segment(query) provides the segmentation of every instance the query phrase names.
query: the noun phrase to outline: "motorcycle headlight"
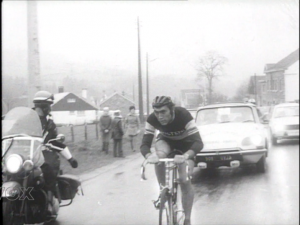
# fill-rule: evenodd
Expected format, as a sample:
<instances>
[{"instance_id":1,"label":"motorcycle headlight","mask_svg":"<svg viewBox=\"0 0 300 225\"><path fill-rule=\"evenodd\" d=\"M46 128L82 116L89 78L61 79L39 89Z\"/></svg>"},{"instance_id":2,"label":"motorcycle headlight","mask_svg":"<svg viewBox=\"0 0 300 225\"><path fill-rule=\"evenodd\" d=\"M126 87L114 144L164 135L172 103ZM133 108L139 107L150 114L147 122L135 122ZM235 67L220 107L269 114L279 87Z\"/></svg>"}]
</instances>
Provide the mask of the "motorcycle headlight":
<instances>
[{"instance_id":1,"label":"motorcycle headlight","mask_svg":"<svg viewBox=\"0 0 300 225\"><path fill-rule=\"evenodd\" d=\"M260 135L254 135L252 136L251 136L244 138L242 142L242 146L263 146L263 142L264 138Z\"/></svg>"},{"instance_id":2,"label":"motorcycle headlight","mask_svg":"<svg viewBox=\"0 0 300 225\"><path fill-rule=\"evenodd\" d=\"M279 131L280 131L284 130L285 126L282 124L275 124L274 126L274 130Z\"/></svg>"},{"instance_id":3,"label":"motorcycle headlight","mask_svg":"<svg viewBox=\"0 0 300 225\"><path fill-rule=\"evenodd\" d=\"M11 154L13 155L9 155L6 159L5 164L8 172L12 173L16 173L19 172L22 167L23 161L23 160L21 156L16 154Z\"/></svg>"}]
</instances>

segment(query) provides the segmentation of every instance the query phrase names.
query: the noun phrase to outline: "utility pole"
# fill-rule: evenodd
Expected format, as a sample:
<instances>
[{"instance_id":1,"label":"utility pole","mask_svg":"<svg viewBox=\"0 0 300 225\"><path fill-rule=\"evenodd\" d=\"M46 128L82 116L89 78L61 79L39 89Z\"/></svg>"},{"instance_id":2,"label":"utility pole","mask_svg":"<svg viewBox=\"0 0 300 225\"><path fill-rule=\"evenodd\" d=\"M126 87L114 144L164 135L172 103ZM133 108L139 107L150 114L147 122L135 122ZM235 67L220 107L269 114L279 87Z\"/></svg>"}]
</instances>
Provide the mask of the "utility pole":
<instances>
[{"instance_id":1,"label":"utility pole","mask_svg":"<svg viewBox=\"0 0 300 225\"><path fill-rule=\"evenodd\" d=\"M35 93L41 89L40 65L39 52L38 38L37 17L37 1L33 0L29 1L27 1L27 21L28 43L28 107L32 107L33 105L32 101Z\"/></svg>"},{"instance_id":2,"label":"utility pole","mask_svg":"<svg viewBox=\"0 0 300 225\"><path fill-rule=\"evenodd\" d=\"M140 121L143 122L144 122L143 104L143 99L142 82L141 64L140 43L139 26L139 18L137 18L138 37L138 84L139 96L138 94L139 100L139 107Z\"/></svg>"},{"instance_id":3,"label":"utility pole","mask_svg":"<svg viewBox=\"0 0 300 225\"><path fill-rule=\"evenodd\" d=\"M256 77L256 73L254 74L255 82L255 87L254 85L255 91L255 101L257 105L257 86Z\"/></svg>"},{"instance_id":4,"label":"utility pole","mask_svg":"<svg viewBox=\"0 0 300 225\"><path fill-rule=\"evenodd\" d=\"M147 118L149 115L149 84L148 69L148 53L146 53L146 80L147 88L146 86L147 90Z\"/></svg>"},{"instance_id":5,"label":"utility pole","mask_svg":"<svg viewBox=\"0 0 300 225\"><path fill-rule=\"evenodd\" d=\"M147 116L149 116L149 96L150 98L149 91L149 70L148 68L149 62L152 62L158 59L158 58L153 59L149 61L148 57L148 53L146 53L146 83L147 87L146 85L147 91Z\"/></svg>"}]
</instances>

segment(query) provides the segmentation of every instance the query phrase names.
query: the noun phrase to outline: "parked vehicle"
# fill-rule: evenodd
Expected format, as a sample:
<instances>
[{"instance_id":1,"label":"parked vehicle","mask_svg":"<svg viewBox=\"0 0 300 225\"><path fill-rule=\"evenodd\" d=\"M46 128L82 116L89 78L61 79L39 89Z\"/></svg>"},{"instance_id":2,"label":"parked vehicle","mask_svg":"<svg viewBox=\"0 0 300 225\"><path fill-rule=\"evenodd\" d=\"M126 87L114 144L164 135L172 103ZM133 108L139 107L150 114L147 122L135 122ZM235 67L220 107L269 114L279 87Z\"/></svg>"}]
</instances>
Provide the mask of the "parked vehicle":
<instances>
[{"instance_id":1,"label":"parked vehicle","mask_svg":"<svg viewBox=\"0 0 300 225\"><path fill-rule=\"evenodd\" d=\"M272 110L270 114L268 115L269 121L266 119L269 123L270 130L271 134L272 142L275 146L277 144L277 140L288 139L299 139L299 103L280 103L282 104L275 105Z\"/></svg>"},{"instance_id":2,"label":"parked vehicle","mask_svg":"<svg viewBox=\"0 0 300 225\"><path fill-rule=\"evenodd\" d=\"M299 64L298 62L298 67L297 69L295 68L298 73L298 74L287 74L284 76L284 80L285 88L284 87L285 93L285 102L293 102L297 101L299 102Z\"/></svg>"},{"instance_id":3,"label":"parked vehicle","mask_svg":"<svg viewBox=\"0 0 300 225\"><path fill-rule=\"evenodd\" d=\"M197 109L188 109L189 113L190 112L194 119L196 119L197 111Z\"/></svg>"},{"instance_id":4,"label":"parked vehicle","mask_svg":"<svg viewBox=\"0 0 300 225\"><path fill-rule=\"evenodd\" d=\"M266 158L268 155L268 137L267 132L264 127L259 118L256 106L250 103L227 103L225 104L217 104L200 107L197 112L196 123L200 132L204 146L200 153L196 154L196 165L203 169L223 167L235 167L244 166L252 164L256 164L258 171L265 172L266 168Z\"/></svg>"},{"instance_id":5,"label":"parked vehicle","mask_svg":"<svg viewBox=\"0 0 300 225\"><path fill-rule=\"evenodd\" d=\"M42 151L48 151L47 146L43 144L42 129L41 123L38 114L32 109L25 107L17 107L8 112L2 122L2 208L3 222L5 225L22 224L31 224L47 222L51 220L55 220L60 207L70 205L81 183L74 175L58 175L55 196L49 199L45 186L45 182L41 168L44 162ZM49 216L49 202L52 202L52 214ZM57 140L64 140L64 135L58 135ZM68 200L68 204L62 204L63 200Z\"/></svg>"}]
</instances>

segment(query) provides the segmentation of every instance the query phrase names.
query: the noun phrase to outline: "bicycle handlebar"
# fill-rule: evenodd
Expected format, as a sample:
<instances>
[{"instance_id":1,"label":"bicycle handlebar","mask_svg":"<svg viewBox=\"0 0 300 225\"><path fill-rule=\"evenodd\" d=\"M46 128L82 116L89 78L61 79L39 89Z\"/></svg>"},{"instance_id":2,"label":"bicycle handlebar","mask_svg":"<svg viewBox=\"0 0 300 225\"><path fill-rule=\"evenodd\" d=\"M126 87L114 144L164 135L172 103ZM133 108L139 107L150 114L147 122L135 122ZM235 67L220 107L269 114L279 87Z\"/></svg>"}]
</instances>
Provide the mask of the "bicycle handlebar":
<instances>
[{"instance_id":1,"label":"bicycle handlebar","mask_svg":"<svg viewBox=\"0 0 300 225\"><path fill-rule=\"evenodd\" d=\"M141 166L141 181L147 180L146 176L145 175L145 170L146 166L148 163L147 159L145 159ZM164 159L159 159L159 162L174 162L174 158L162 158ZM187 162L186 165L186 170L187 176L187 180L189 180L188 171L188 167L189 169Z\"/></svg>"}]
</instances>

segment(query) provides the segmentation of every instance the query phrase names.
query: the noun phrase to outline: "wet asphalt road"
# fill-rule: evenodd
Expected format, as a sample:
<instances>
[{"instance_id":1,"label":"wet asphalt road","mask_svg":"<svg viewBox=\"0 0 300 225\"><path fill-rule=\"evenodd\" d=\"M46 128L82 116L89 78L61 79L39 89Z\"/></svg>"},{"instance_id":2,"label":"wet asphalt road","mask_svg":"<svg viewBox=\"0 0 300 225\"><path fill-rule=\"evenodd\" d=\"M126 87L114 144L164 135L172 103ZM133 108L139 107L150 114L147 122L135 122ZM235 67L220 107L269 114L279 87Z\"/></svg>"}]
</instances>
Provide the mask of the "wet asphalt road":
<instances>
[{"instance_id":1,"label":"wet asphalt road","mask_svg":"<svg viewBox=\"0 0 300 225\"><path fill-rule=\"evenodd\" d=\"M194 176L195 201L192 216L192 225L198 225L215 224L213 225L226 224L231 225L236 224L259 225L263 224L278 225L299 224L299 141L288 141L275 146L271 146L267 160L267 172L263 174L257 173L255 167L230 169L219 169L212 173L195 169ZM140 182L140 168L143 158L138 155L118 161L114 164L98 170L90 174L82 175L85 196L76 196L72 205L61 209L56 223L51 223L58 225L92 224L97 225L153 225L158 224L158 211L154 209L151 201L157 197L158 191L153 166L149 165L146 172L148 180Z\"/></svg>"},{"instance_id":2,"label":"wet asphalt road","mask_svg":"<svg viewBox=\"0 0 300 225\"><path fill-rule=\"evenodd\" d=\"M197 212L195 218L195 224L258 224L282 225L293 224L299 224L299 141L290 141L284 142L276 146L271 146L267 160L267 172L263 174L256 173L255 167L251 167L247 169L229 169L219 170L214 173L208 173L204 171L200 171L197 175L195 183L196 199L194 206L194 212Z\"/></svg>"}]
</instances>

